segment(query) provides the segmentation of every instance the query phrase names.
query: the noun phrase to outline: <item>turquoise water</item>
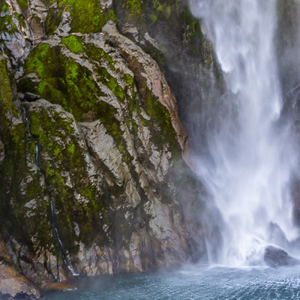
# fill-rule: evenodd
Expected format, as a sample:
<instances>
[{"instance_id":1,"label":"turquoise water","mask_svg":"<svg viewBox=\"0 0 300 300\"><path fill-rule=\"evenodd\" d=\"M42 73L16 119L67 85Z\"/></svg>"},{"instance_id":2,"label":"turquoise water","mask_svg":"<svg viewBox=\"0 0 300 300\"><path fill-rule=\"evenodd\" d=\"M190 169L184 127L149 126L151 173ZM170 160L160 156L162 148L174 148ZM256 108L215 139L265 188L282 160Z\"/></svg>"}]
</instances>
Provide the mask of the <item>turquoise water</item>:
<instances>
[{"instance_id":1,"label":"turquoise water","mask_svg":"<svg viewBox=\"0 0 300 300\"><path fill-rule=\"evenodd\" d=\"M76 283L77 290L68 292L49 294L43 297L44 300L70 300L123 299L121 300L134 299L164 300L171 299L250 299L259 299L263 300L270 299L300 299L300 267L280 268L276 269L264 268L240 269L233 269L216 267L214 268L209 268L201 266L197 267L193 266L174 270L159 271L135 275L121 275L103 278L82 279Z\"/></svg>"}]
</instances>

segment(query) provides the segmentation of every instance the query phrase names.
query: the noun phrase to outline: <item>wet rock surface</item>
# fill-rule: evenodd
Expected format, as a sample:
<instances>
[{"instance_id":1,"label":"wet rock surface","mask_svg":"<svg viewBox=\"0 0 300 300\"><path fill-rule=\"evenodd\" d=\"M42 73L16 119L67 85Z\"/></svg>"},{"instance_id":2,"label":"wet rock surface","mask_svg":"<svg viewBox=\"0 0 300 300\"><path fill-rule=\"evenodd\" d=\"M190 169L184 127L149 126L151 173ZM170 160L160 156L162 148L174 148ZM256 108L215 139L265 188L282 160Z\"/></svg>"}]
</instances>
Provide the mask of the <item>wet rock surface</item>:
<instances>
[{"instance_id":1,"label":"wet rock surface","mask_svg":"<svg viewBox=\"0 0 300 300\"><path fill-rule=\"evenodd\" d=\"M279 248L272 246L267 246L265 250L264 259L265 263L269 266L273 268L284 266L291 266L298 265L300 264L300 260L297 259L292 257L285 251Z\"/></svg>"}]
</instances>

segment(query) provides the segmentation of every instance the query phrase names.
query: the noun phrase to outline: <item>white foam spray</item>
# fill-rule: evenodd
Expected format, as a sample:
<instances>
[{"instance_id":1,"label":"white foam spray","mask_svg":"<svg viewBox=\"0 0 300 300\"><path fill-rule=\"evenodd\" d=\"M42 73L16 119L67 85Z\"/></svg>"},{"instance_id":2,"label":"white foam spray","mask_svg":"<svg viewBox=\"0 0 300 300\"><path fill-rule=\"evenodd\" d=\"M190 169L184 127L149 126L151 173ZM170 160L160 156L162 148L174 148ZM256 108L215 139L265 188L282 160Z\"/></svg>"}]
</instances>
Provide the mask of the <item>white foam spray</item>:
<instances>
[{"instance_id":1,"label":"white foam spray","mask_svg":"<svg viewBox=\"0 0 300 300\"><path fill-rule=\"evenodd\" d=\"M223 217L225 226L222 230L223 246L215 262L231 266L240 266L250 264L261 264L264 247L271 243L284 248L287 241L295 238L298 234L292 223L292 206L290 196L289 184L292 170L297 164L297 156L294 148L291 127L287 122L279 125L282 103L274 45L274 35L276 28L276 14L275 9L276 1L270 0L190 0L191 11L200 18L208 36L211 40L219 63L223 71L228 90L227 97L223 98L222 108L218 114L217 124L209 134L209 142L210 164L206 157L198 157L198 173L213 198Z\"/></svg>"}]
</instances>

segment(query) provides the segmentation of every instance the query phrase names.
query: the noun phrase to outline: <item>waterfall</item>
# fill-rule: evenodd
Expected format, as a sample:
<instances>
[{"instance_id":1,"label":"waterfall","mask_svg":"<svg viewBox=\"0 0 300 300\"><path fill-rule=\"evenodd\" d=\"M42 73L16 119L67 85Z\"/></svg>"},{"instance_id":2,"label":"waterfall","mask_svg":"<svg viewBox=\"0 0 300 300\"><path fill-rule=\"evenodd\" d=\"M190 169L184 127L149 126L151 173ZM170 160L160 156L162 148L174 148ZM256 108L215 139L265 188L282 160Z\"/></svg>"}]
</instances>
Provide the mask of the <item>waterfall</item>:
<instances>
[{"instance_id":1,"label":"waterfall","mask_svg":"<svg viewBox=\"0 0 300 300\"><path fill-rule=\"evenodd\" d=\"M278 74L274 40L277 19L275 9L276 1L246 0L190 0L191 10L195 16L201 19L205 32L213 44L217 59L223 71L227 89L226 95L217 100L220 108L213 117L214 123L210 126L208 134L208 155L196 157L198 174L212 197L223 218L221 249L217 257L210 256L211 262L230 266L257 265L263 264L262 258L265 247L271 244L286 249L291 241L297 238L297 231L293 225L291 196L289 184L293 170L297 164L297 157L290 123L281 117L282 103L281 89ZM207 247L210 253L211 244L209 240Z\"/></svg>"}]
</instances>

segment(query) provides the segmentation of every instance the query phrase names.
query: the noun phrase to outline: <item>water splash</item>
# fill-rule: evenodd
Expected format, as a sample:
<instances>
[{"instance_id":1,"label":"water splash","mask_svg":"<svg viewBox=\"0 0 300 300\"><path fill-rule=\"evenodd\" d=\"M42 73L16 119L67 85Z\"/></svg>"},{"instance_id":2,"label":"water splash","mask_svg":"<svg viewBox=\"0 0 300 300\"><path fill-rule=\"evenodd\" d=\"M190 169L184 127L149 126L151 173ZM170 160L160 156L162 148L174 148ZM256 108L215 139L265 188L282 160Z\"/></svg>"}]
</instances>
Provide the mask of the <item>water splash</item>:
<instances>
[{"instance_id":1,"label":"water splash","mask_svg":"<svg viewBox=\"0 0 300 300\"><path fill-rule=\"evenodd\" d=\"M208 36L212 41L217 58L223 71L228 91L220 101L220 108L214 117L215 121L208 134L209 157L198 157L198 173L212 196L223 217L225 226L222 230L223 246L217 258L211 258L214 262L234 266L249 264L261 264L265 246L271 243L283 247L287 246L284 241L296 238L297 234L292 222L292 207L290 197L289 184L292 170L297 164L297 157L291 132L291 124L281 122L282 101L274 45L274 36L276 25L275 1L247 0L190 0L191 11L201 19Z\"/></svg>"}]
</instances>

